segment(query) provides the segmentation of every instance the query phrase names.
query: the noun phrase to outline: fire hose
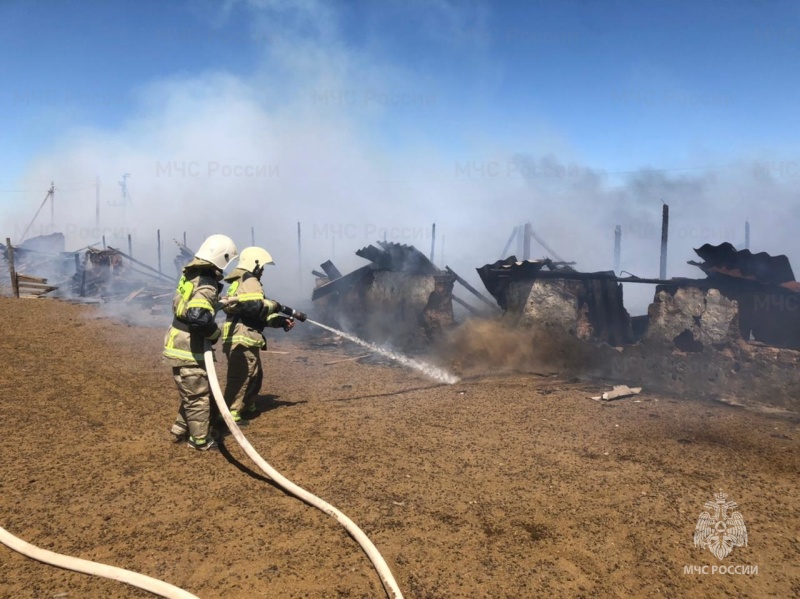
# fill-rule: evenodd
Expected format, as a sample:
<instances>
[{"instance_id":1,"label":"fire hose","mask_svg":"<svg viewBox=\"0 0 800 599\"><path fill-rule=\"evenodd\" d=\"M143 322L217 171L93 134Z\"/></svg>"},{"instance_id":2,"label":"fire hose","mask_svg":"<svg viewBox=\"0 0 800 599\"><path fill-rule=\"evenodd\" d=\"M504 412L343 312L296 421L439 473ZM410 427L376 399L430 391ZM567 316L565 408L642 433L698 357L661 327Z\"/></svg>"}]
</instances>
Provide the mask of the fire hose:
<instances>
[{"instance_id":1,"label":"fire hose","mask_svg":"<svg viewBox=\"0 0 800 599\"><path fill-rule=\"evenodd\" d=\"M125 583L148 591L156 595L169 599L199 599L197 596L170 584L141 574L120 568L52 552L32 545L12 535L0 526L0 542L25 556L47 564L78 572L107 578Z\"/></svg>"},{"instance_id":2,"label":"fire hose","mask_svg":"<svg viewBox=\"0 0 800 599\"><path fill-rule=\"evenodd\" d=\"M214 400L227 426L237 442L258 467L271 479L284 490L336 519L359 544L365 552L377 571L388 597L392 599L404 599L402 594L387 564L377 549L361 529L349 518L336 508L287 479L276 470L260 456L245 437L234 420L224 400L215 369L213 352L210 341L206 341L204 358Z\"/></svg>"},{"instance_id":3,"label":"fire hose","mask_svg":"<svg viewBox=\"0 0 800 599\"><path fill-rule=\"evenodd\" d=\"M375 546L354 522L336 508L285 478L259 455L242 433L232 416L225 402L216 374L211 343L206 341L204 357L213 397L224 420L237 442L262 471L284 490L335 518L361 546L374 566L390 599L404 599L402 594L387 564ZM50 565L86 574L108 578L140 588L167 599L199 599L197 596L166 582L124 569L57 553L37 547L22 540L0 527L0 542L25 556ZM304 314L287 308L287 312L301 320L306 319Z\"/></svg>"}]
</instances>

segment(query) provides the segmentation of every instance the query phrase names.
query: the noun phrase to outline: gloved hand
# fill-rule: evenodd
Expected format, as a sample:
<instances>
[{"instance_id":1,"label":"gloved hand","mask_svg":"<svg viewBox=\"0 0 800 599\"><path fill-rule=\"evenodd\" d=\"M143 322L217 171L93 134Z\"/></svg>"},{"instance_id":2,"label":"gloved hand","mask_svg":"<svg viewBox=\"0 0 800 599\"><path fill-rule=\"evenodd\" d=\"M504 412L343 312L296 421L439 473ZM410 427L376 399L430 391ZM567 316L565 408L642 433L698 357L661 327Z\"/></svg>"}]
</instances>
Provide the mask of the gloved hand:
<instances>
[{"instance_id":1,"label":"gloved hand","mask_svg":"<svg viewBox=\"0 0 800 599\"><path fill-rule=\"evenodd\" d=\"M295 322L294 318L289 317L284 319L283 328L285 332L289 331L295 326Z\"/></svg>"}]
</instances>

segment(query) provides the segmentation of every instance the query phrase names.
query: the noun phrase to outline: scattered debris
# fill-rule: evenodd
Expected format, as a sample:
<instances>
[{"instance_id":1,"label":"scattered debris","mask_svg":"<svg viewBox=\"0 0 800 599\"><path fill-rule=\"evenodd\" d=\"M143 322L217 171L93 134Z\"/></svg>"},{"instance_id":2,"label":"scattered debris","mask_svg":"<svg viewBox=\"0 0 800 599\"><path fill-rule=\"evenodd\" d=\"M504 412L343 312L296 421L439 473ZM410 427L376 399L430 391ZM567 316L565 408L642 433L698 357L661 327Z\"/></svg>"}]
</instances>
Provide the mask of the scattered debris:
<instances>
[{"instance_id":1,"label":"scattered debris","mask_svg":"<svg viewBox=\"0 0 800 599\"><path fill-rule=\"evenodd\" d=\"M632 388L626 385L615 385L611 391L607 391L602 394L603 395L590 397L596 401L609 401L637 395L641 392L642 388L640 387L636 387Z\"/></svg>"},{"instance_id":2,"label":"scattered debris","mask_svg":"<svg viewBox=\"0 0 800 599\"><path fill-rule=\"evenodd\" d=\"M327 362L322 365L328 366L333 365L351 361L356 361L367 357L372 354L362 354L364 355L355 356L331 362Z\"/></svg>"}]
</instances>

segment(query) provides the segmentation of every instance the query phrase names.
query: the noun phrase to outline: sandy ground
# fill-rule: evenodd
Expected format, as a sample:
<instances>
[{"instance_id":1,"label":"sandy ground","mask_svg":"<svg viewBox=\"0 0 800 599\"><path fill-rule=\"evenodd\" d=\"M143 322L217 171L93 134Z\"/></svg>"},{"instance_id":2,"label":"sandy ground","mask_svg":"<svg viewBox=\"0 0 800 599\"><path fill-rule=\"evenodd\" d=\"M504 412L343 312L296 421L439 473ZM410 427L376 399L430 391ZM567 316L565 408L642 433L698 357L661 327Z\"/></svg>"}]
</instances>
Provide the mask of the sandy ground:
<instances>
[{"instance_id":1,"label":"sandy ground","mask_svg":"<svg viewBox=\"0 0 800 599\"><path fill-rule=\"evenodd\" d=\"M799 597L800 590L800 420L754 413L724 405L650 395L604 403L586 399L606 387L523 373L478 374L446 387L402 369L368 361L327 364L361 351L302 342L290 332L270 346L286 354L264 354L267 374L259 405L262 412L244 432L266 460L292 480L340 508L368 534L383 555L407 598L545 597ZM0 447L0 526L29 542L54 551L131 569L168 581L204 598L303 597L383 597L381 583L362 550L333 519L284 493L259 473L229 436L222 452L201 453L170 443L167 431L178 403L170 374L159 359L163 330L129 326L99 315L97 308L44 300L0 299L0 419L3 435ZM46 566L0 546L0 598L119 598L152 596L126 585ZM749 543L720 562L708 551L693 547L694 526L704 505L721 488L738 504L748 529ZM758 566L758 574L684 574L684 566Z\"/></svg>"}]
</instances>

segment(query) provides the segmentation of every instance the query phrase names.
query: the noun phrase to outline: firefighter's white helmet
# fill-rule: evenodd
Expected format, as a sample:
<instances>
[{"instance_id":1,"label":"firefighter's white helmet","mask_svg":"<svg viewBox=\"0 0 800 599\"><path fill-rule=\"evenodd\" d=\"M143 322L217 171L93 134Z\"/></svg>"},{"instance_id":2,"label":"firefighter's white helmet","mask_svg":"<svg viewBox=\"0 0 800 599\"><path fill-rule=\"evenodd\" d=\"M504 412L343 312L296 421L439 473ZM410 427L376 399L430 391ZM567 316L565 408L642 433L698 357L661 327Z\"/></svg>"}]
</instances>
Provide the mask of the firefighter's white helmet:
<instances>
[{"instance_id":1,"label":"firefighter's white helmet","mask_svg":"<svg viewBox=\"0 0 800 599\"><path fill-rule=\"evenodd\" d=\"M238 256L238 251L235 244L232 239L225 235L215 234L207 238L201 245L195 255L196 258L204 260L213 264L221 270L225 270L229 263Z\"/></svg>"},{"instance_id":2,"label":"firefighter's white helmet","mask_svg":"<svg viewBox=\"0 0 800 599\"><path fill-rule=\"evenodd\" d=\"M237 268L245 270L252 273L258 268L262 268L267 265L274 265L274 262L269 252L262 248L258 247L248 247L243 249L239 257Z\"/></svg>"}]
</instances>

